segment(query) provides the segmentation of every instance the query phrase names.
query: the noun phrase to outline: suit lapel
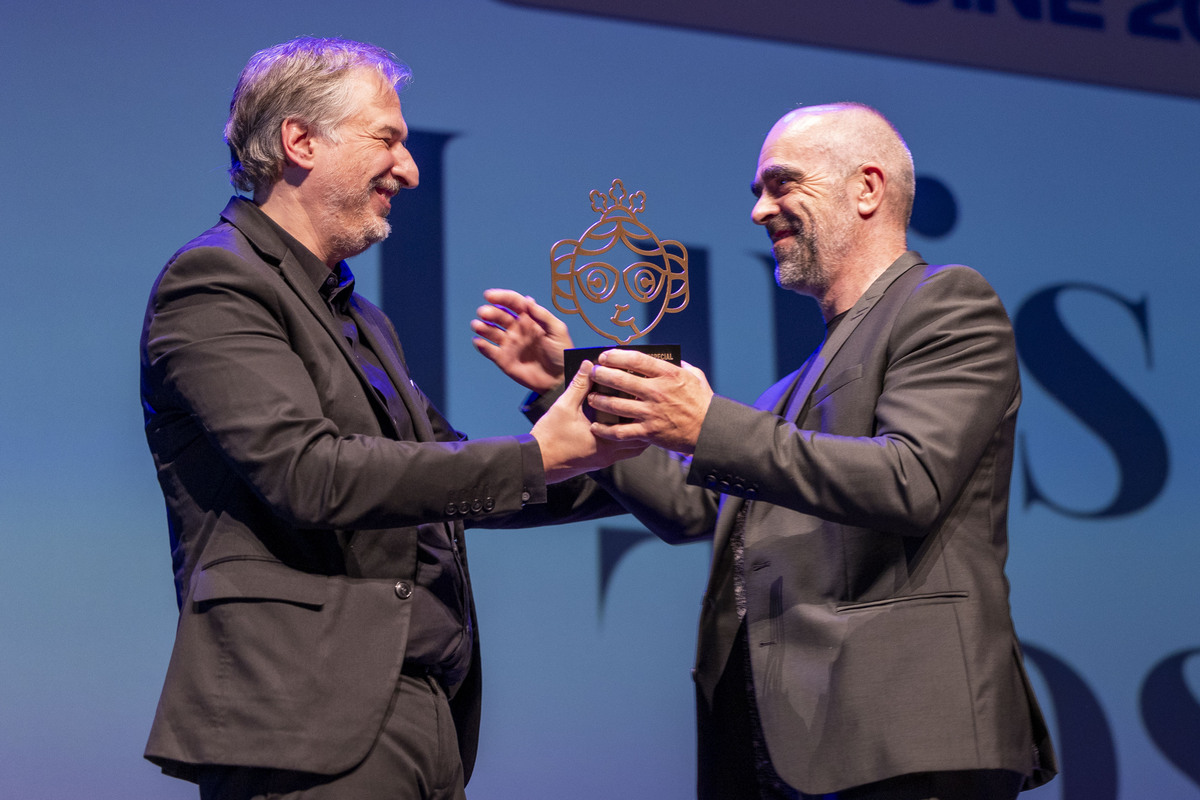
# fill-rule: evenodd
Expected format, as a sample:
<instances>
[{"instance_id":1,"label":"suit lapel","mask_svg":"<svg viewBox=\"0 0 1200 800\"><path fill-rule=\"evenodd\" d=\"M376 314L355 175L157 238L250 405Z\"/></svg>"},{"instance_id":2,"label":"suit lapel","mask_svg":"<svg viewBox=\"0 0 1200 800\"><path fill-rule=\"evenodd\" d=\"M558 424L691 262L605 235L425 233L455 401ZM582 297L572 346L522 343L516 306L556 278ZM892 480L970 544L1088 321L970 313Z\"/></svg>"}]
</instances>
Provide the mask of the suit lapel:
<instances>
[{"instance_id":1,"label":"suit lapel","mask_svg":"<svg viewBox=\"0 0 1200 800\"><path fill-rule=\"evenodd\" d=\"M381 339L375 332L389 330L386 321L374 307L360 302L358 296L353 296L350 306L351 315L358 327L359 334L368 344L376 355L397 392L403 401L412 422L417 441L433 441L435 436L418 389L407 372L402 355L391 338Z\"/></svg>"},{"instance_id":2,"label":"suit lapel","mask_svg":"<svg viewBox=\"0 0 1200 800\"><path fill-rule=\"evenodd\" d=\"M777 398L764 397L758 406L794 422L800 418L830 361L890 285L902 274L916 265L925 263L916 251L908 251L894 262L871 285L848 312L846 317L822 343L794 375L790 391L782 391ZM727 545L739 511L746 502L743 498L726 496L723 500L714 533L714 569L729 549Z\"/></svg>"},{"instance_id":3,"label":"suit lapel","mask_svg":"<svg viewBox=\"0 0 1200 800\"><path fill-rule=\"evenodd\" d=\"M340 324L312 284L307 274L289 250L280 263L280 272L288 284L331 337L361 385L368 400L376 409L378 417L385 421L389 428L388 433L395 438L398 434L384 401L379 396L366 373L359 364ZM401 385L397 382L397 391L401 393L411 414L411 405ZM364 326L355 318L360 337L364 336ZM395 380L392 371L388 370L389 377ZM387 363L389 359L381 357L381 362ZM370 343L373 348L376 342L372 339Z\"/></svg>"},{"instance_id":4,"label":"suit lapel","mask_svg":"<svg viewBox=\"0 0 1200 800\"><path fill-rule=\"evenodd\" d=\"M714 533L713 558L706 598L711 601L702 608L697 663L699 686L706 699L711 700L715 685L730 651L737 627L736 608L733 596L733 553L729 543L739 512L747 501L742 498L725 495L722 501ZM872 284L853 306L842 321L794 375L790 388L773 397L764 395L756 407L796 421L809 403L813 392L834 356L890 285L903 273L914 266L924 263L919 254L910 250L894 262Z\"/></svg>"},{"instance_id":5,"label":"suit lapel","mask_svg":"<svg viewBox=\"0 0 1200 800\"><path fill-rule=\"evenodd\" d=\"M226 207L221 216L240 230L267 261L275 264L286 283L331 337L363 388L364 395L377 411L376 415L388 428L387 433L394 438L398 438L398 432L383 399L379 397L368 376L358 363L340 325L325 303L298 259L264 219L260 219L261 211L244 207L253 204L247 199L234 197ZM359 335L366 338L404 402L411 418L419 441L433 440L432 428L419 403L415 400L410 379L390 343L384 347L372 333L374 326L361 324L360 309L355 301L352 316L359 328Z\"/></svg>"},{"instance_id":6,"label":"suit lapel","mask_svg":"<svg viewBox=\"0 0 1200 800\"><path fill-rule=\"evenodd\" d=\"M892 263L868 288L847 313L845 317L822 343L801 372L795 389L782 415L789 421L795 422L801 419L810 402L813 390L824 375L828 365L845 342L894 281L910 268L924 262L916 252L910 250ZM781 413L778 407L774 413Z\"/></svg>"}]
</instances>

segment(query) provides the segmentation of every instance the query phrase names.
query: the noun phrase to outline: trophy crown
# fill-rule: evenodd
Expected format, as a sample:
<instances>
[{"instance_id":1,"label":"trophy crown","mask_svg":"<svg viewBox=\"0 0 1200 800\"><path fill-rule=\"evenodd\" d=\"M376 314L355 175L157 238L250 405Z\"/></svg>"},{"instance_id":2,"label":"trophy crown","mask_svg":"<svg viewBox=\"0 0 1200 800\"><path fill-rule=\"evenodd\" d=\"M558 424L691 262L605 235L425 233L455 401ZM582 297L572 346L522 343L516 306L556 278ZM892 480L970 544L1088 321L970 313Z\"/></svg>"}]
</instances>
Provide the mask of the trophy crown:
<instances>
[{"instance_id":1,"label":"trophy crown","mask_svg":"<svg viewBox=\"0 0 1200 800\"><path fill-rule=\"evenodd\" d=\"M619 212L626 212L630 217L634 217L645 209L646 194L640 190L632 194L628 195L621 179L614 179L608 193L598 190L592 190L589 195L592 210L602 215L603 220Z\"/></svg>"}]
</instances>

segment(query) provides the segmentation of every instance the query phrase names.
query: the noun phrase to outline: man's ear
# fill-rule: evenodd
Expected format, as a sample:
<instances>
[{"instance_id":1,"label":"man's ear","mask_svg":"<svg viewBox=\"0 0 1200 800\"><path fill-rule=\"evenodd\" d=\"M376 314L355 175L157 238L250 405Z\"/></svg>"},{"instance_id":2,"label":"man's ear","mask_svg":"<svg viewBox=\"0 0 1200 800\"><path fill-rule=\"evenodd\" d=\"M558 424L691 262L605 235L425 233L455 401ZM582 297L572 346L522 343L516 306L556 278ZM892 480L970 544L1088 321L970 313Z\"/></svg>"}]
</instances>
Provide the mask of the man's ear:
<instances>
[{"instance_id":1,"label":"man's ear","mask_svg":"<svg viewBox=\"0 0 1200 800\"><path fill-rule=\"evenodd\" d=\"M288 117L281 124L281 138L284 155L288 162L305 169L312 169L314 152L314 138L308 125L296 118Z\"/></svg>"},{"instance_id":2,"label":"man's ear","mask_svg":"<svg viewBox=\"0 0 1200 800\"><path fill-rule=\"evenodd\" d=\"M886 180L882 167L872 162L867 162L860 167L855 186L856 194L853 198L857 205L857 210L862 217L870 217L881 207L886 189Z\"/></svg>"}]
</instances>

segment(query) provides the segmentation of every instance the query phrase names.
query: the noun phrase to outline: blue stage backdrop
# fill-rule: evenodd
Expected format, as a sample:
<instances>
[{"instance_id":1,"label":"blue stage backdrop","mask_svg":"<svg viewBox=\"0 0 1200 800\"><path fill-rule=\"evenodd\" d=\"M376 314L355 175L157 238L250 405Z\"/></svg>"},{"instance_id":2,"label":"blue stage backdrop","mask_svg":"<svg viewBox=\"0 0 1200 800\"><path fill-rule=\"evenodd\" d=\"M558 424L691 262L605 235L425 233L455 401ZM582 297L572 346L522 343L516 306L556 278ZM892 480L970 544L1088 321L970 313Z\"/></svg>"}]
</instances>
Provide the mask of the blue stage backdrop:
<instances>
[{"instance_id":1,"label":"blue stage backdrop","mask_svg":"<svg viewBox=\"0 0 1200 800\"><path fill-rule=\"evenodd\" d=\"M171 646L176 616L163 507L143 439L137 393L137 340L149 284L175 248L211 224L230 193L221 131L234 79L251 52L298 34L341 35L386 45L414 68L415 81L402 98L423 180L396 208L394 239L354 260L361 290L385 306L402 331L416 377L461 429L476 437L526 431L518 390L472 350L468 325L485 287L509 286L549 301L551 243L580 235L594 219L587 194L618 179L647 194L646 224L692 252L694 307L665 324L722 393L745 402L799 361L820 331L811 304L773 287L767 236L750 222L750 184L761 139L777 117L798 104L855 99L881 108L908 138L921 178L910 243L932 261L976 266L998 289L1016 325L1024 385L1010 530L1013 614L1062 755L1063 777L1029 797L1075 800L1200 799L1200 533L1196 520L1200 449L1194 418L1200 379L1195 305L1200 297L1199 18L1195 0L765 0L761 3L689 2L319 2L51 2L7 2L1 12L0 232L7 299L0 317L0 797L25 799L194 798L194 788L163 777L140 756ZM470 542L487 676L481 754L469 791L473 800L620 798L680 800L694 796L691 662L708 546L668 547L620 518L545 530L473 533ZM600 344L588 328L571 321L579 344Z\"/></svg>"}]
</instances>

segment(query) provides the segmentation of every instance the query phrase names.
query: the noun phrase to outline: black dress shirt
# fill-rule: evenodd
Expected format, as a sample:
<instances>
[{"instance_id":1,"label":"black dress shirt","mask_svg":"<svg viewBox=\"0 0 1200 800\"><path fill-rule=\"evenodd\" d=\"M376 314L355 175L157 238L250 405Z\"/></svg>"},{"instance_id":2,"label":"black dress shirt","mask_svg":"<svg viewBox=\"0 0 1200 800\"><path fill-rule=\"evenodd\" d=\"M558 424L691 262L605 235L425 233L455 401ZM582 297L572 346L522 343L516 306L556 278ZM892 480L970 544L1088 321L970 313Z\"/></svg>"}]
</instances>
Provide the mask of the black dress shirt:
<instances>
[{"instance_id":1,"label":"black dress shirt","mask_svg":"<svg viewBox=\"0 0 1200 800\"><path fill-rule=\"evenodd\" d=\"M461 544L451 525L444 523L420 525L418 540L418 566L412 600L413 605L405 662L407 666L424 668L448 686L456 685L465 675L471 662L472 646L472 621L470 617L470 589L461 555ZM386 408L402 442L416 440L414 425L404 402L366 338L359 335L359 326L371 324L353 311L354 276L344 260L331 269L296 239L271 220L281 238L301 264L342 331L357 362ZM372 331L373 335L382 338L388 335L385 331Z\"/></svg>"}]
</instances>

